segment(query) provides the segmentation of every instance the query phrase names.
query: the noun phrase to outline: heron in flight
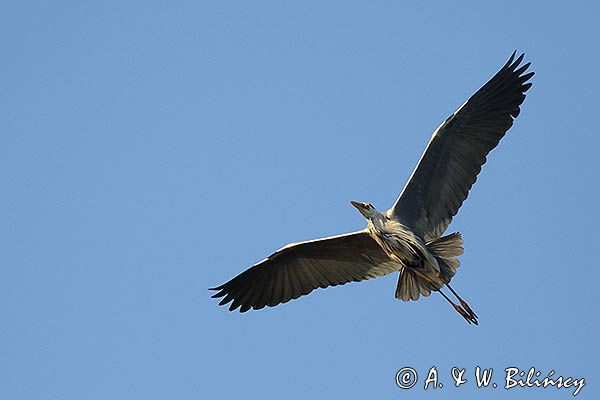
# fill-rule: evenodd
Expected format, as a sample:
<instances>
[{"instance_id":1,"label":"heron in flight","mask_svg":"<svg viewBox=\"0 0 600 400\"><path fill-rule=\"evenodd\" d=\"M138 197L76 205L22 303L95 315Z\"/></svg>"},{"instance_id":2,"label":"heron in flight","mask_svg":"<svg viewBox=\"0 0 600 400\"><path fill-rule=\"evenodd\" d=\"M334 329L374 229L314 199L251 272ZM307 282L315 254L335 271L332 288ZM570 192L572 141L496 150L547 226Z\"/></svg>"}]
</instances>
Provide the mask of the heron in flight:
<instances>
[{"instance_id":1,"label":"heron in flight","mask_svg":"<svg viewBox=\"0 0 600 400\"><path fill-rule=\"evenodd\" d=\"M308 294L314 290L383 276L398 271L399 277L395 297L403 301L416 300L433 292L439 292L468 323L478 324L478 316L449 284L460 263L457 257L463 253L461 233L443 234L465 199L489 153L511 127L532 84L527 82L535 73L526 72L531 63L522 64L524 53L515 59L516 51L498 72L435 130L418 164L395 204L385 212L378 211L369 203L351 201L367 221L367 227L360 231L287 245L222 285L210 289L218 292L211 297L217 298L224 297L218 305L230 303L230 312L240 307L240 312L278 305ZM446 286L456 298L455 302L442 291Z\"/></svg>"}]
</instances>

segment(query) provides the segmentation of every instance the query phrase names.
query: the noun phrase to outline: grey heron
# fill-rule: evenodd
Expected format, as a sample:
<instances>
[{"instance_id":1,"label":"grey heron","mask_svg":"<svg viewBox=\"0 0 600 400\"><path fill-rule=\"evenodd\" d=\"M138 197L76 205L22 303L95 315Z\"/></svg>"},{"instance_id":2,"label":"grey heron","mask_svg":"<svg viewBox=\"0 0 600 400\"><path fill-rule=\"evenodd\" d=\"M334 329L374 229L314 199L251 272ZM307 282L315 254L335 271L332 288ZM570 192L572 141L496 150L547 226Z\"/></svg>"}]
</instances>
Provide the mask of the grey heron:
<instances>
[{"instance_id":1,"label":"grey heron","mask_svg":"<svg viewBox=\"0 0 600 400\"><path fill-rule=\"evenodd\" d=\"M460 264L458 258L463 252L461 233L443 234L465 199L489 153L511 127L532 84L528 82L535 72L526 72L531 63L522 64L524 53L515 59L515 51L504 66L485 84L435 130L411 177L393 206L385 212L379 212L369 203L351 202L367 221L367 227L363 230L336 236L290 244L282 248L222 285L210 289L218 292L211 297L217 298L224 297L218 305L230 303L230 312L240 307L240 312L277 305L310 293L315 289L361 281L399 272L395 297L403 301L416 300L433 292L439 292L467 322L478 324L478 317L449 284ZM456 303L442 291L446 286L456 298Z\"/></svg>"}]
</instances>

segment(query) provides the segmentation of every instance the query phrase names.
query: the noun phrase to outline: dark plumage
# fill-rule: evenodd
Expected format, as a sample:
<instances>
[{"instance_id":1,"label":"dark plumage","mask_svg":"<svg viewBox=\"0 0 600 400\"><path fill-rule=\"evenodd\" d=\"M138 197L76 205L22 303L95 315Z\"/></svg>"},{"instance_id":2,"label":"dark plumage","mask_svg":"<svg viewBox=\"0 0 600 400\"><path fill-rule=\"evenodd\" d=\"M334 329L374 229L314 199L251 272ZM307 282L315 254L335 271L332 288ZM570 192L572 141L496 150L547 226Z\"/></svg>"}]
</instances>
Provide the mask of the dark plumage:
<instances>
[{"instance_id":1,"label":"dark plumage","mask_svg":"<svg viewBox=\"0 0 600 400\"><path fill-rule=\"evenodd\" d=\"M533 76L534 72L524 74L530 63L517 68L524 58L523 53L514 61L515 52L497 74L493 77L439 127L435 131L421 159L401 195L389 212L420 235L426 240L440 236L445 230L465 199L490 151L497 146L500 140L512 125L514 120L520 113L520 106L525 98L525 92L533 85L526 82Z\"/></svg>"},{"instance_id":2,"label":"dark plumage","mask_svg":"<svg viewBox=\"0 0 600 400\"><path fill-rule=\"evenodd\" d=\"M359 281L385 275L399 269L367 233L360 231L354 233L289 245L281 249L224 284L212 290L220 290L213 297L226 297L218 304L223 305L233 300L229 310L234 310L241 305L240 311L245 312L251 307L258 309L283 303L309 293L314 289L340 285L353 281Z\"/></svg>"}]
</instances>

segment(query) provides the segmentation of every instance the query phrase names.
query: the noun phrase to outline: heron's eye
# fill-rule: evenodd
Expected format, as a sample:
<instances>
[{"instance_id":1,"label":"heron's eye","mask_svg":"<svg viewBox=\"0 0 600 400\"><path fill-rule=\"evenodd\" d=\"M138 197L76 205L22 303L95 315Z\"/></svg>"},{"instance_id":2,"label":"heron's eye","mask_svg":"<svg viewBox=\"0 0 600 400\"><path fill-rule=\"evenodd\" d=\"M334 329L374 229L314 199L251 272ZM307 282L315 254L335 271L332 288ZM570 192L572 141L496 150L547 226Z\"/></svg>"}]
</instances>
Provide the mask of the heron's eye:
<instances>
[{"instance_id":1,"label":"heron's eye","mask_svg":"<svg viewBox=\"0 0 600 400\"><path fill-rule=\"evenodd\" d=\"M372 208L372 205L369 203L365 203L365 207L368 209Z\"/></svg>"}]
</instances>

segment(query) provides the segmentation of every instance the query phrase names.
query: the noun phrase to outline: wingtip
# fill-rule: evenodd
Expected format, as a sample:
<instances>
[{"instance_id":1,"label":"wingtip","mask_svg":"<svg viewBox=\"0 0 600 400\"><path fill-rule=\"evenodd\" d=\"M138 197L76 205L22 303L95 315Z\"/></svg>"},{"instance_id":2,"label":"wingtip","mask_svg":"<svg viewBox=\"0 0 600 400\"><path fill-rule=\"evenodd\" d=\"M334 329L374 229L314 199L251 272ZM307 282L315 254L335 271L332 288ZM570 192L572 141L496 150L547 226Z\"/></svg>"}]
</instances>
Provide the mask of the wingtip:
<instances>
[{"instance_id":1,"label":"wingtip","mask_svg":"<svg viewBox=\"0 0 600 400\"><path fill-rule=\"evenodd\" d=\"M516 68L523 60L525 56L525 52L521 53L519 57L517 58L513 64L513 68Z\"/></svg>"},{"instance_id":2,"label":"wingtip","mask_svg":"<svg viewBox=\"0 0 600 400\"><path fill-rule=\"evenodd\" d=\"M240 313L246 313L249 309L250 311L251 306L248 304L243 304L240 308Z\"/></svg>"},{"instance_id":3,"label":"wingtip","mask_svg":"<svg viewBox=\"0 0 600 400\"><path fill-rule=\"evenodd\" d=\"M514 50L510 57L509 58L505 65L505 67L507 67L511 65L516 55L517 50Z\"/></svg>"},{"instance_id":4,"label":"wingtip","mask_svg":"<svg viewBox=\"0 0 600 400\"><path fill-rule=\"evenodd\" d=\"M227 293L223 290L220 290L220 291L212 295L211 298L218 298L222 297Z\"/></svg>"},{"instance_id":5,"label":"wingtip","mask_svg":"<svg viewBox=\"0 0 600 400\"><path fill-rule=\"evenodd\" d=\"M231 301L231 299L225 298L221 300L218 304L220 306L222 306L226 304Z\"/></svg>"},{"instance_id":6,"label":"wingtip","mask_svg":"<svg viewBox=\"0 0 600 400\"><path fill-rule=\"evenodd\" d=\"M534 84L530 83L527 83L522 85L522 92L524 93L528 91L532 86Z\"/></svg>"},{"instance_id":7,"label":"wingtip","mask_svg":"<svg viewBox=\"0 0 600 400\"><path fill-rule=\"evenodd\" d=\"M507 62L507 65L517 65L525 58L526 54L525 52L518 53L518 50L515 49L510 56Z\"/></svg>"},{"instance_id":8,"label":"wingtip","mask_svg":"<svg viewBox=\"0 0 600 400\"><path fill-rule=\"evenodd\" d=\"M233 300L235 300L234 296L230 293L229 293L219 302L219 306L221 306L227 304ZM235 301L234 302L235 304Z\"/></svg>"}]
</instances>

